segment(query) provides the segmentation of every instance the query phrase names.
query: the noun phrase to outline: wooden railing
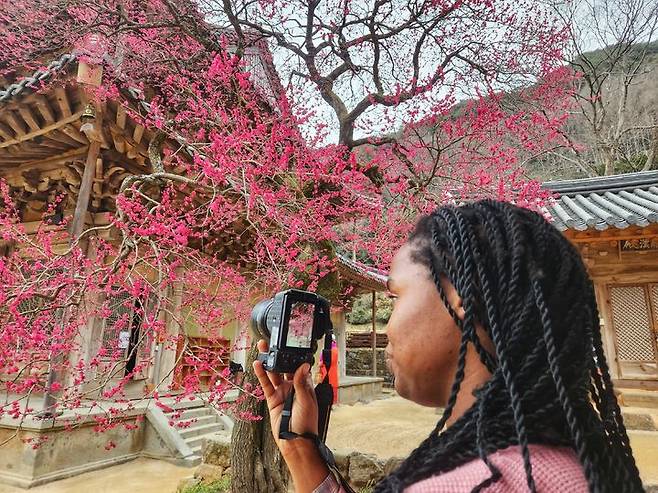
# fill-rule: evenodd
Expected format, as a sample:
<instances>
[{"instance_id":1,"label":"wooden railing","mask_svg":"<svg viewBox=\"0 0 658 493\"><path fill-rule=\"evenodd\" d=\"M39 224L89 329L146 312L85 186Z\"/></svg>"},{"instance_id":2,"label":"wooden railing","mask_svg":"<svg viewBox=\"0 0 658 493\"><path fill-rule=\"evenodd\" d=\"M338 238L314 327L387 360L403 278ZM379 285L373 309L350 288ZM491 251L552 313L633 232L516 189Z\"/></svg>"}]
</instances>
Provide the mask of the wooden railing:
<instances>
[{"instance_id":1,"label":"wooden railing","mask_svg":"<svg viewBox=\"0 0 658 493\"><path fill-rule=\"evenodd\" d=\"M372 332L353 332L348 334L346 344L347 348L372 348ZM385 348L388 343L388 339L386 333L376 333L376 348Z\"/></svg>"}]
</instances>

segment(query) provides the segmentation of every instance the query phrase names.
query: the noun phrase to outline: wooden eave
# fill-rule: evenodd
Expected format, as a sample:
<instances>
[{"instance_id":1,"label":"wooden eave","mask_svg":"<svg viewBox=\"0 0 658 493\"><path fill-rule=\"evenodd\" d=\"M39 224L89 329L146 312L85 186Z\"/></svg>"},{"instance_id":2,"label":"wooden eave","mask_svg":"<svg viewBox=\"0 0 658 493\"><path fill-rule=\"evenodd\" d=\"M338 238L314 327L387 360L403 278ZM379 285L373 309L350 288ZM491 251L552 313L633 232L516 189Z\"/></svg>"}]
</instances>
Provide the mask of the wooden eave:
<instances>
[{"instance_id":1,"label":"wooden eave","mask_svg":"<svg viewBox=\"0 0 658 493\"><path fill-rule=\"evenodd\" d=\"M67 193L71 203L77 194L84 168L84 163L90 142L81 128L84 123L81 118L89 100L83 86L69 78L52 84L43 91L20 95L0 105L0 174L18 194L18 201L31 204L31 208L40 211L52 193L58 191ZM122 180L128 175L149 173L148 147L154 133L130 116L132 112L139 113L139 102L123 100L117 101L110 100L96 106L102 119L100 127L100 151L93 183L92 204L94 211L111 210ZM169 140L164 145L177 149L175 141Z\"/></svg>"}]
</instances>

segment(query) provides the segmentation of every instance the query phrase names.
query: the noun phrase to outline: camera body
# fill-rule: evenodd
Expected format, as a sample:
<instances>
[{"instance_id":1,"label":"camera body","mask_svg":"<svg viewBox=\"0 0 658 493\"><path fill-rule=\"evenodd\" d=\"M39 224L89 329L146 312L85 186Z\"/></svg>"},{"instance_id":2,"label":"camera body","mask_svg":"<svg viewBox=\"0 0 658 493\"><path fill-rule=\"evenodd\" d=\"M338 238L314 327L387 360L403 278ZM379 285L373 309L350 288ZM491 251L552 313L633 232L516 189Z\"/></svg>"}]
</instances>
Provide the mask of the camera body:
<instances>
[{"instance_id":1,"label":"camera body","mask_svg":"<svg viewBox=\"0 0 658 493\"><path fill-rule=\"evenodd\" d=\"M250 326L255 333L262 338L269 341L268 353L259 353L258 360L262 361L264 368L268 371L280 373L294 373L296 369L304 363L313 364L318 341L331 327L328 301L322 297L312 292L290 289L276 294L273 298L259 302L253 309Z\"/></svg>"}]
</instances>

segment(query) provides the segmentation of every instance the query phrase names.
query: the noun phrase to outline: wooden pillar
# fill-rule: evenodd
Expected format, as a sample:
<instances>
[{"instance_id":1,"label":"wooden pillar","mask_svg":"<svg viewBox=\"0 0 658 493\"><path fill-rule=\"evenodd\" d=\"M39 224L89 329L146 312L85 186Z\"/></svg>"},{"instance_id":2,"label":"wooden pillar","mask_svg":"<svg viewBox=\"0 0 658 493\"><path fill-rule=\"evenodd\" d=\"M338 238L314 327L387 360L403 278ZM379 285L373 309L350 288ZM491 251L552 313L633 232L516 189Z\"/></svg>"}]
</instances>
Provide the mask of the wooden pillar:
<instances>
[{"instance_id":1,"label":"wooden pillar","mask_svg":"<svg viewBox=\"0 0 658 493\"><path fill-rule=\"evenodd\" d=\"M377 377L377 356L376 333L376 293L374 290L372 293L372 330L371 335L372 357L372 372L373 376Z\"/></svg>"},{"instance_id":2,"label":"wooden pillar","mask_svg":"<svg viewBox=\"0 0 658 493\"><path fill-rule=\"evenodd\" d=\"M70 231L71 241L75 241L79 237L83 230L85 219L89 204L93 181L95 175L100 148L101 143L97 141L92 141L89 147L82 179L80 187Z\"/></svg>"},{"instance_id":3,"label":"wooden pillar","mask_svg":"<svg viewBox=\"0 0 658 493\"><path fill-rule=\"evenodd\" d=\"M345 312L343 308L332 309L331 314L338 351L338 358L339 380L346 376L346 339L345 316Z\"/></svg>"},{"instance_id":4,"label":"wooden pillar","mask_svg":"<svg viewBox=\"0 0 658 493\"><path fill-rule=\"evenodd\" d=\"M165 388L173 383L173 378L177 360L178 346L173 343L174 338L185 335L185 329L182 323L182 319L183 285L181 279L182 275L179 269L177 275L178 279L169 292L172 293L171 300L171 313L166 314L167 323L166 338L158 341L156 357L158 362L157 372L154 370L152 381L155 386L159 388Z\"/></svg>"},{"instance_id":5,"label":"wooden pillar","mask_svg":"<svg viewBox=\"0 0 658 493\"><path fill-rule=\"evenodd\" d=\"M88 207L101 144L100 139L93 138L92 132L86 133L90 141L82 179L79 191L72 223L69 230L70 236L69 241L72 245L79 237L82 232ZM58 368L65 357L70 356L52 352L49 356L49 368L41 416L45 418L54 417L57 397L57 392L52 390L52 385L62 377L59 373ZM95 135L99 135L102 116L101 111L96 111L96 115L92 125ZM73 315L70 308L65 309L62 316L64 325Z\"/></svg>"}]
</instances>

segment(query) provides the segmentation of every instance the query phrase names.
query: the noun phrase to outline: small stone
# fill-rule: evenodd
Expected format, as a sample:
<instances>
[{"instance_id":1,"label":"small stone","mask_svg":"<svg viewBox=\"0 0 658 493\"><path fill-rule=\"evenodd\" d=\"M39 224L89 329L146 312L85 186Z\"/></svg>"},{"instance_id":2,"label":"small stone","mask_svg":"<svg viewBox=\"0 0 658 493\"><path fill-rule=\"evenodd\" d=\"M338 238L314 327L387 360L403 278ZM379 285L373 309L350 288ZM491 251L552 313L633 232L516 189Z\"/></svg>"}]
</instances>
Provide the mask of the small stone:
<instances>
[{"instance_id":1,"label":"small stone","mask_svg":"<svg viewBox=\"0 0 658 493\"><path fill-rule=\"evenodd\" d=\"M202 483L211 483L220 479L224 471L224 467L220 466L202 463L202 464L198 466L194 473L194 477L200 479Z\"/></svg>"},{"instance_id":2,"label":"small stone","mask_svg":"<svg viewBox=\"0 0 658 493\"><path fill-rule=\"evenodd\" d=\"M627 429L635 430L652 431L656 431L656 426L653 419L649 414L629 413L623 413L623 417L624 423Z\"/></svg>"},{"instance_id":3,"label":"small stone","mask_svg":"<svg viewBox=\"0 0 658 493\"><path fill-rule=\"evenodd\" d=\"M200 478L191 477L187 477L180 480L176 489L176 493L184 493L187 489L191 488L200 484L201 480Z\"/></svg>"},{"instance_id":4,"label":"small stone","mask_svg":"<svg viewBox=\"0 0 658 493\"><path fill-rule=\"evenodd\" d=\"M227 441L220 438L216 439L206 439L202 448L202 462L205 464L209 464L219 466L226 468L230 466L231 458L231 446L230 441Z\"/></svg>"},{"instance_id":5,"label":"small stone","mask_svg":"<svg viewBox=\"0 0 658 493\"><path fill-rule=\"evenodd\" d=\"M402 463L404 459L399 457L390 457L386 462L384 466L384 475L386 476L388 475L394 470Z\"/></svg>"},{"instance_id":6,"label":"small stone","mask_svg":"<svg viewBox=\"0 0 658 493\"><path fill-rule=\"evenodd\" d=\"M362 487L379 481L384 475L384 469L382 464L375 455L355 452L350 455L349 464L349 478L351 483L356 487Z\"/></svg>"},{"instance_id":7,"label":"small stone","mask_svg":"<svg viewBox=\"0 0 658 493\"><path fill-rule=\"evenodd\" d=\"M333 453L337 468L340 473L345 479L349 479L349 473L350 451L342 450L334 450Z\"/></svg>"},{"instance_id":8,"label":"small stone","mask_svg":"<svg viewBox=\"0 0 658 493\"><path fill-rule=\"evenodd\" d=\"M231 467L227 467L224 471L224 476L231 476Z\"/></svg>"}]
</instances>

